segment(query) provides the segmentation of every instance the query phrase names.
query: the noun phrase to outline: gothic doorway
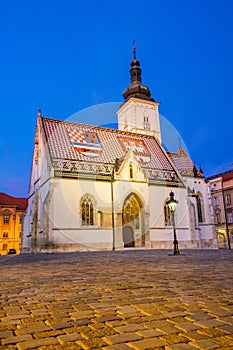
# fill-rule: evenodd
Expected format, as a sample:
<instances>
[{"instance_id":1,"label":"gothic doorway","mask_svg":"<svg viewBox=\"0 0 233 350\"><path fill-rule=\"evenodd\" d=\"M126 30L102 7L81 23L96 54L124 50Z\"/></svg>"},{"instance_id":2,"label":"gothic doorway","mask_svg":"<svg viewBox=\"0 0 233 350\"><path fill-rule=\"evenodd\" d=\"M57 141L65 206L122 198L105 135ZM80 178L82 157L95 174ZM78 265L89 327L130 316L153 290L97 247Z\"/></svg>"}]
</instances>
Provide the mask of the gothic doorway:
<instances>
[{"instance_id":1,"label":"gothic doorway","mask_svg":"<svg viewBox=\"0 0 233 350\"><path fill-rule=\"evenodd\" d=\"M124 226L123 229L123 237L124 247L134 247L135 245L134 236L134 232L132 228L133 227L128 226Z\"/></svg>"},{"instance_id":2,"label":"gothic doorway","mask_svg":"<svg viewBox=\"0 0 233 350\"><path fill-rule=\"evenodd\" d=\"M124 247L141 247L145 245L145 240L143 232L143 227L142 206L141 202L137 196L133 192L127 196L123 204L122 217L122 231L123 237Z\"/></svg>"}]
</instances>

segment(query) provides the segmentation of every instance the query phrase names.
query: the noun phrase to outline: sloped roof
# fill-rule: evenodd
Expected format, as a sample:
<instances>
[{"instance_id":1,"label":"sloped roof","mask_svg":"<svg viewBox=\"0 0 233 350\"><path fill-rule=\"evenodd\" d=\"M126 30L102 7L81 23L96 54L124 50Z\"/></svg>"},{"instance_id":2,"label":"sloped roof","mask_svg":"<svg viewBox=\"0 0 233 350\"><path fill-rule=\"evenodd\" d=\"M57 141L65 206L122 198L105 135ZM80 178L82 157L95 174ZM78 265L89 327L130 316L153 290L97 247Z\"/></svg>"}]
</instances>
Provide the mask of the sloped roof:
<instances>
[{"instance_id":1,"label":"sloped roof","mask_svg":"<svg viewBox=\"0 0 233 350\"><path fill-rule=\"evenodd\" d=\"M119 130L105 128L71 122L56 120L42 117L42 121L48 144L51 157L53 161L53 165L55 169L65 171L81 171L92 172L96 171L96 166L100 165L104 166L108 165L107 171L111 172L114 165L117 159L123 159L127 153L129 149L132 149L139 163L143 170L147 170L147 176L155 176L152 171L163 171L159 176L167 178L172 181L178 181L178 177L169 159L160 145L154 137L145 135L127 132Z\"/></svg>"},{"instance_id":2,"label":"sloped roof","mask_svg":"<svg viewBox=\"0 0 233 350\"><path fill-rule=\"evenodd\" d=\"M0 192L0 205L11 206L13 206L12 205L17 207L17 209L24 210L26 210L28 205L28 199L26 198L19 198L13 197L5 193Z\"/></svg>"},{"instance_id":3,"label":"sloped roof","mask_svg":"<svg viewBox=\"0 0 233 350\"><path fill-rule=\"evenodd\" d=\"M201 171L196 167L194 163L189 156L183 149L184 148L180 147L177 152L178 153L167 152L168 155L171 159L174 164L181 174L181 175L188 176L192 176L203 177L203 175Z\"/></svg>"},{"instance_id":4,"label":"sloped roof","mask_svg":"<svg viewBox=\"0 0 233 350\"><path fill-rule=\"evenodd\" d=\"M233 179L233 170L228 171L230 172L224 173L222 175L223 180L226 180Z\"/></svg>"},{"instance_id":5,"label":"sloped roof","mask_svg":"<svg viewBox=\"0 0 233 350\"><path fill-rule=\"evenodd\" d=\"M212 180L218 178L222 178L224 180L228 180L233 178L233 169L229 170L219 173L216 174L208 177L206 179L207 181Z\"/></svg>"}]
</instances>

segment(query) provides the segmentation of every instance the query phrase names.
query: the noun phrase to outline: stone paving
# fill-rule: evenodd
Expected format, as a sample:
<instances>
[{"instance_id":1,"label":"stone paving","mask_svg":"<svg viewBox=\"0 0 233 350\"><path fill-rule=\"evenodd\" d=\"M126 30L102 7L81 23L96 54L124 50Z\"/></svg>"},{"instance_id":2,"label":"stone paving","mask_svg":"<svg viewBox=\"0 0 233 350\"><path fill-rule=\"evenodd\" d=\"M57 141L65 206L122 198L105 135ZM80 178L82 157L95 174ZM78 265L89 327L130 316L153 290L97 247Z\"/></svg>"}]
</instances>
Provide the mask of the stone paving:
<instances>
[{"instance_id":1,"label":"stone paving","mask_svg":"<svg viewBox=\"0 0 233 350\"><path fill-rule=\"evenodd\" d=\"M0 256L1 273L0 278L0 349L16 349L20 350L35 349L86 349L127 350L162 349L166 350L217 349L233 349L233 254L230 250L198 251L184 251L185 255L177 256L169 255L169 251L143 250L126 250L122 251L52 254L33 254L14 256Z\"/></svg>"}]
</instances>

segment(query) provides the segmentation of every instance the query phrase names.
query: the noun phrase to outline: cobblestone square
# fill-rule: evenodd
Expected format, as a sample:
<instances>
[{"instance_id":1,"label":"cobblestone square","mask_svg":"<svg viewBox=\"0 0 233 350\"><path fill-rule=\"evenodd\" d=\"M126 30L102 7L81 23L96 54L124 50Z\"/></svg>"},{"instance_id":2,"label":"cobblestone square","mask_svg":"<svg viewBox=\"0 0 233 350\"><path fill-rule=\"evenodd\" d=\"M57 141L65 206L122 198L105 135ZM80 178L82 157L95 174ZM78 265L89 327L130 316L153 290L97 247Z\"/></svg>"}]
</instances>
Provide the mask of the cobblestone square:
<instances>
[{"instance_id":1,"label":"cobblestone square","mask_svg":"<svg viewBox=\"0 0 233 350\"><path fill-rule=\"evenodd\" d=\"M151 250L125 250L123 251L50 254L32 254L9 256L0 256L1 271L0 280L0 349L16 349L20 350L35 349L101 349L116 350L133 349L137 350L150 349L178 350L187 349L233 349L233 253L228 250L182 251L182 255L178 256L169 255L169 251Z\"/></svg>"}]
</instances>

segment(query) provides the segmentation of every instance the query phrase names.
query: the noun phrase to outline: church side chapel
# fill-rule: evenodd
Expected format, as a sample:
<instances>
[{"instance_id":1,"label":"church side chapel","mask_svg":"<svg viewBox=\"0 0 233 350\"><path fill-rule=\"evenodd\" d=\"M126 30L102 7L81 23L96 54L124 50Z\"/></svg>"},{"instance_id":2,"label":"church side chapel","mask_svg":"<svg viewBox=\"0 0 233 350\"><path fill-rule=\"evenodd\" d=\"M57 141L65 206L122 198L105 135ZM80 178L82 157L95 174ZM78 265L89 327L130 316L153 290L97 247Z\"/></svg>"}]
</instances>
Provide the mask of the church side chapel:
<instances>
[{"instance_id":1,"label":"church side chapel","mask_svg":"<svg viewBox=\"0 0 233 350\"><path fill-rule=\"evenodd\" d=\"M217 241L215 235L208 188L201 170L196 167L186 152L180 147L176 153L166 152L162 144L158 107L159 103L152 98L149 88L142 84L140 63L136 56L136 48L134 45L130 73L131 82L123 93L124 101L117 112L118 120L118 130L43 117L39 109L38 114L31 171L27 211L24 221L21 252L64 252L98 250L137 249L172 249L174 224L180 249L196 249L217 248ZM171 194L178 202L173 219L167 203Z\"/></svg>"}]
</instances>

